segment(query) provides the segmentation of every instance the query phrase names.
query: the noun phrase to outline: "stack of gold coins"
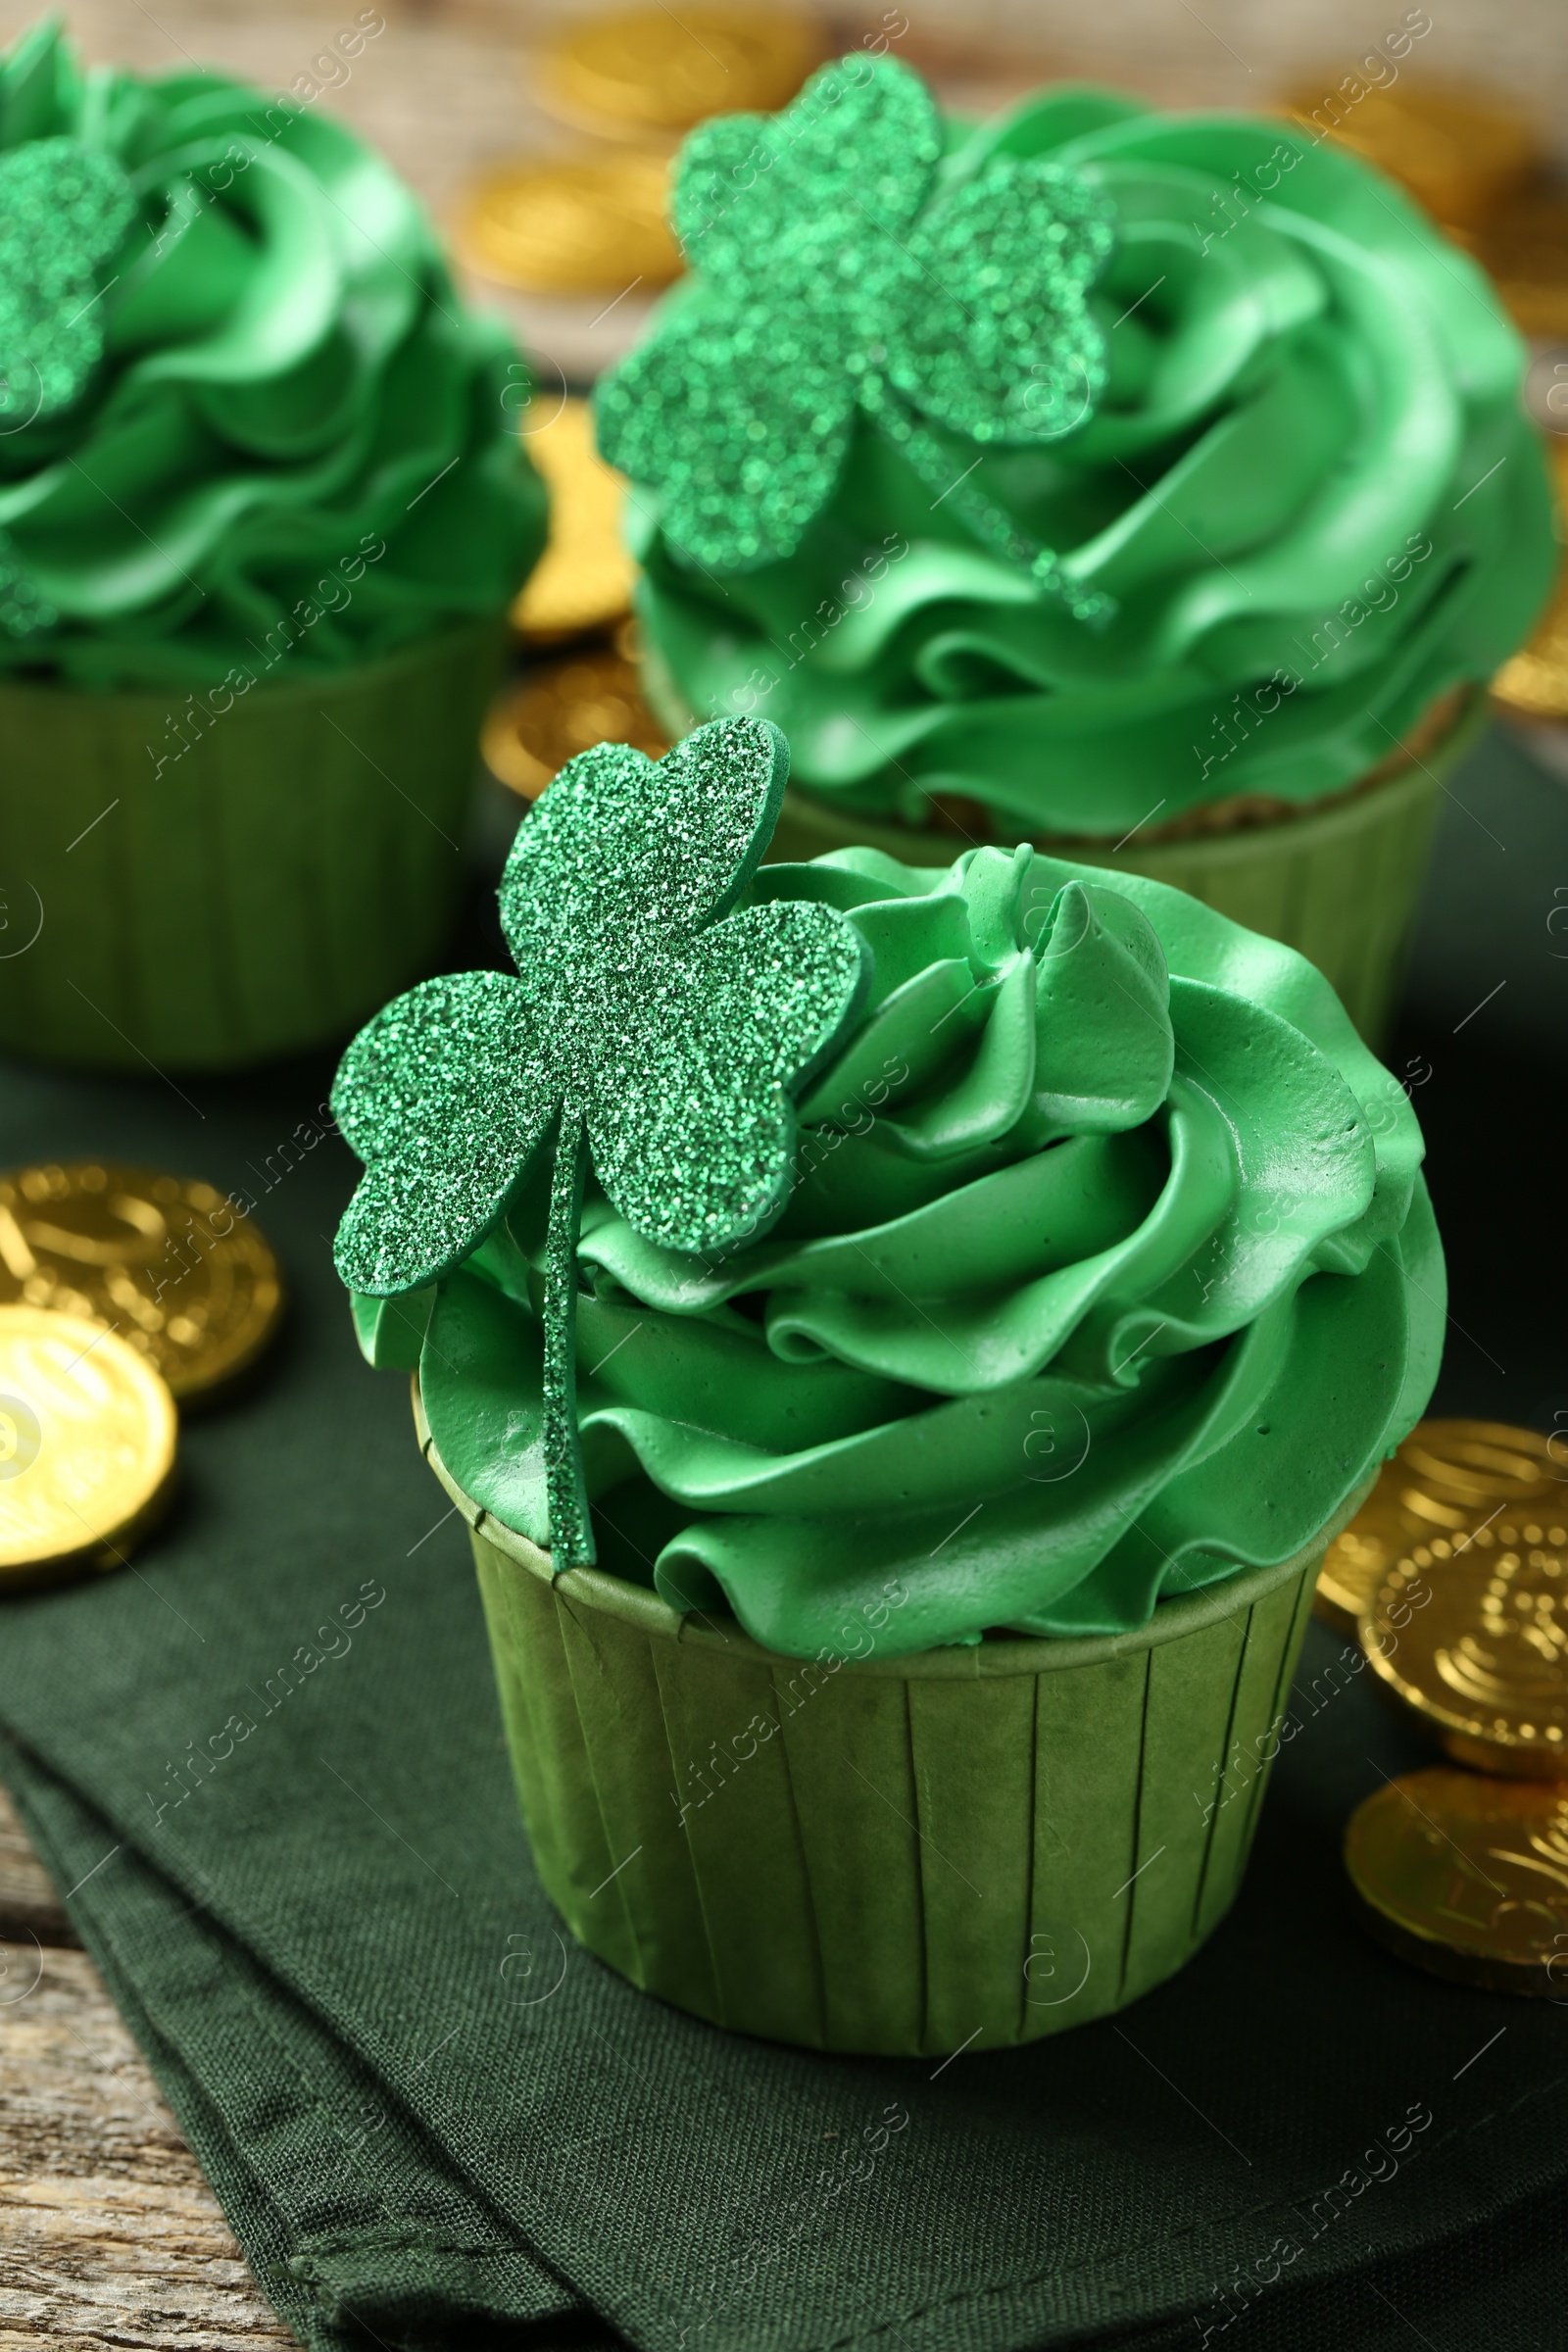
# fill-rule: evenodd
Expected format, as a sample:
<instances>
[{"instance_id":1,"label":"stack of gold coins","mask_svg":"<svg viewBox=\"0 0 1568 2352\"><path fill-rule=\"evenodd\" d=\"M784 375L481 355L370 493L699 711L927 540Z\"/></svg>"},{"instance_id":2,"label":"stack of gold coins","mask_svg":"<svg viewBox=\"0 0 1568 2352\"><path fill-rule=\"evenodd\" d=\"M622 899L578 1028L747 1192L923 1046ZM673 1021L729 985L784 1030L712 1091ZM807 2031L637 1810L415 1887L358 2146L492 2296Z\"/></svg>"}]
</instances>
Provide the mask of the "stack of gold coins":
<instances>
[{"instance_id":1,"label":"stack of gold coins","mask_svg":"<svg viewBox=\"0 0 1568 2352\"><path fill-rule=\"evenodd\" d=\"M1358 1629L1369 1662L1388 1688L1433 1732L1450 1756L1486 1772L1549 1780L1568 1774L1568 1489L1539 1502L1500 1513L1454 1543L1441 1538L1411 1546L1391 1566L1366 1608Z\"/></svg>"},{"instance_id":2,"label":"stack of gold coins","mask_svg":"<svg viewBox=\"0 0 1568 2352\"><path fill-rule=\"evenodd\" d=\"M276 1260L251 1219L206 1183L100 1160L32 1165L0 1178L0 1591L17 1591L90 1569L117 1566L157 1519L173 1489L177 1399L187 1408L229 1388L253 1363L278 1325L283 1301Z\"/></svg>"},{"instance_id":3,"label":"stack of gold coins","mask_svg":"<svg viewBox=\"0 0 1568 2352\"><path fill-rule=\"evenodd\" d=\"M585 401L566 396L531 405L522 421L529 449L551 489L551 530L544 557L512 608L512 619L525 645L541 656L494 701L483 729L480 746L488 768L502 783L531 802L570 758L602 741L626 742L655 759L670 747L668 738L646 707L639 682L631 600L637 571L620 535L625 483L596 453L591 410Z\"/></svg>"},{"instance_id":4,"label":"stack of gold coins","mask_svg":"<svg viewBox=\"0 0 1568 2352\"><path fill-rule=\"evenodd\" d=\"M1502 1510L1568 1495L1568 1437L1557 1446L1557 1460L1546 1438L1505 1425L1467 1420L1431 1420L1420 1423L1382 1469L1374 1492L1349 1525L1329 1546L1315 1595L1315 1611L1339 1630L1352 1634L1390 1568L1411 1545L1436 1544L1435 1558L1446 1558L1453 1545L1465 1543L1481 1523Z\"/></svg>"},{"instance_id":5,"label":"stack of gold coins","mask_svg":"<svg viewBox=\"0 0 1568 2352\"><path fill-rule=\"evenodd\" d=\"M528 451L550 490L550 535L542 558L511 609L513 624L527 642L544 646L614 627L629 615L636 569L621 537L624 480L597 455L590 405L581 399L564 396L555 400L536 400L523 415L522 429Z\"/></svg>"},{"instance_id":6,"label":"stack of gold coins","mask_svg":"<svg viewBox=\"0 0 1568 2352\"><path fill-rule=\"evenodd\" d=\"M643 701L636 664L623 632L615 645L589 647L532 669L498 698L487 717L482 735L482 755L493 775L528 801L535 799L568 760L602 741L628 743L651 758L659 758L670 745Z\"/></svg>"},{"instance_id":7,"label":"stack of gold coins","mask_svg":"<svg viewBox=\"0 0 1568 2352\"><path fill-rule=\"evenodd\" d=\"M1386 1470L1366 1510L1347 1532L1364 1546L1341 1557L1336 1610L1358 1597L1357 1638L1382 1690L1444 1747L1452 1764L1391 1780L1355 1812L1347 1834L1346 1866L1370 1927L1392 1948L1435 1972L1498 1988L1568 1998L1568 1442L1488 1422L1421 1423Z\"/></svg>"}]
</instances>

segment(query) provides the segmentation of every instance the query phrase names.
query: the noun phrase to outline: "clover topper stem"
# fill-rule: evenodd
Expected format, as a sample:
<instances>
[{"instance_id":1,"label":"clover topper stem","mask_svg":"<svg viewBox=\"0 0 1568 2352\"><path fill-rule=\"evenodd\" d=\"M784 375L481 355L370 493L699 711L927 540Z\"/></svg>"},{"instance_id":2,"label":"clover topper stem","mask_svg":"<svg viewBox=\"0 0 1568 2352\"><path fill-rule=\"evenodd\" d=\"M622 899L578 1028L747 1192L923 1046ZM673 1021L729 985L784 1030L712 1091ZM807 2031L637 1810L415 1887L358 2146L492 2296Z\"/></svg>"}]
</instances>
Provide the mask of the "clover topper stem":
<instances>
[{"instance_id":1,"label":"clover topper stem","mask_svg":"<svg viewBox=\"0 0 1568 2352\"><path fill-rule=\"evenodd\" d=\"M577 1278L576 1254L584 1183L585 1136L581 1117L568 1106L563 1105L556 1140L544 1265L543 1333L544 1348L543 1438L547 1468L551 1547L554 1570L592 1565L596 1557L584 1486L577 1428L575 1351Z\"/></svg>"},{"instance_id":2,"label":"clover topper stem","mask_svg":"<svg viewBox=\"0 0 1568 2352\"><path fill-rule=\"evenodd\" d=\"M515 974L473 970L424 981L381 1010L349 1046L333 1088L334 1116L367 1170L340 1227L333 1256L349 1289L386 1298L441 1281L481 1249L525 1185L552 1154L542 1272L542 1396L527 1433L527 1532L550 1542L556 1571L595 1562L576 1410L577 1253L589 1134L597 1181L610 1207L650 1244L694 1253L760 1228L788 1197L796 1141L795 1096L858 1013L870 979L869 950L848 915L815 900L737 902L767 845L786 784L788 744L772 722L745 715L698 728L656 764L625 744L600 743L566 763L518 830L498 896Z\"/></svg>"},{"instance_id":3,"label":"clover topper stem","mask_svg":"<svg viewBox=\"0 0 1568 2352\"><path fill-rule=\"evenodd\" d=\"M1004 509L962 476L954 481L950 455L883 376L871 372L860 379L861 405L895 443L940 503L950 502L975 535L1010 563L1025 568L1048 593L1064 604L1076 619L1102 627L1116 613L1116 601L1103 592L1086 588L1063 571L1056 555L1020 530Z\"/></svg>"}]
</instances>

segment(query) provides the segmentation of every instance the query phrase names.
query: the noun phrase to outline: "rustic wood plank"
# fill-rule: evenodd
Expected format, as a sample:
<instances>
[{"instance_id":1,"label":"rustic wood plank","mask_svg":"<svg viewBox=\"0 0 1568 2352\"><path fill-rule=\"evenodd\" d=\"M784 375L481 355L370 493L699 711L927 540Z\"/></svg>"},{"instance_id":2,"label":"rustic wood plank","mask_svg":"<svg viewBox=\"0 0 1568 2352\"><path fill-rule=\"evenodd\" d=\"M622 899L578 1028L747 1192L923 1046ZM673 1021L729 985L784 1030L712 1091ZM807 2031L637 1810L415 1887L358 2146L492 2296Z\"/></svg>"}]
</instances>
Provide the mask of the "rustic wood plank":
<instances>
[{"instance_id":1,"label":"rustic wood plank","mask_svg":"<svg viewBox=\"0 0 1568 2352\"><path fill-rule=\"evenodd\" d=\"M66 1916L4 1793L0 1791L0 2352L35 2352L52 2345L87 2352L254 2352L254 2347L296 2347L296 2339L270 2308L137 2049L91 1962L74 1943Z\"/></svg>"},{"instance_id":2,"label":"rustic wood plank","mask_svg":"<svg viewBox=\"0 0 1568 2352\"><path fill-rule=\"evenodd\" d=\"M0 1788L0 1939L35 1937L43 1945L75 1947L80 1944L53 1884L34 1853L5 1789Z\"/></svg>"}]
</instances>

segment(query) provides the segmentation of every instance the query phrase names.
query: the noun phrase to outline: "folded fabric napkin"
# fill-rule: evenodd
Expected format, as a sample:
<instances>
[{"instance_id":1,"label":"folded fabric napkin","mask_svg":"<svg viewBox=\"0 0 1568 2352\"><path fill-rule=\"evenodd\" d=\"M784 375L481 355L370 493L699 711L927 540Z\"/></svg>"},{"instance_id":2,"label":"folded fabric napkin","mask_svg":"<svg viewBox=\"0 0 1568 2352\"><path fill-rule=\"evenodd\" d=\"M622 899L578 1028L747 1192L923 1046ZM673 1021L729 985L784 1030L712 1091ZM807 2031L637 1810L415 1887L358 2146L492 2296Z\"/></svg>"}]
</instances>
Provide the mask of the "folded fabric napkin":
<instances>
[{"instance_id":1,"label":"folded fabric napkin","mask_svg":"<svg viewBox=\"0 0 1568 2352\"><path fill-rule=\"evenodd\" d=\"M643 1996L568 1942L539 1889L514 1802L465 1528L421 1463L399 1386L362 1365L328 1245L355 1169L319 1111L329 1072L311 1065L241 1082L104 1083L10 1070L0 1094L0 1162L102 1152L206 1177L248 1201L284 1260L293 1301L286 1334L246 1394L185 1426L183 1496L129 1569L41 1596L0 1599L0 1767L270 2295L309 2346L633 2345L665 2352L1017 2352L1040 2345L1195 2342L1380 2344L1536 2339L1447 2324L1485 2294L1488 2258L1506 2257L1525 2292L1568 2166L1558 2120L1568 2055L1557 2009L1444 1985L1382 1956L1349 1914L1338 1859L1344 1818L1363 1793L1425 1753L1369 1696L1352 1648L1314 1627L1250 1878L1235 1912L1191 1968L1121 2017L994 2057L979 2043L943 2062L825 2058L722 2034Z\"/></svg>"}]
</instances>

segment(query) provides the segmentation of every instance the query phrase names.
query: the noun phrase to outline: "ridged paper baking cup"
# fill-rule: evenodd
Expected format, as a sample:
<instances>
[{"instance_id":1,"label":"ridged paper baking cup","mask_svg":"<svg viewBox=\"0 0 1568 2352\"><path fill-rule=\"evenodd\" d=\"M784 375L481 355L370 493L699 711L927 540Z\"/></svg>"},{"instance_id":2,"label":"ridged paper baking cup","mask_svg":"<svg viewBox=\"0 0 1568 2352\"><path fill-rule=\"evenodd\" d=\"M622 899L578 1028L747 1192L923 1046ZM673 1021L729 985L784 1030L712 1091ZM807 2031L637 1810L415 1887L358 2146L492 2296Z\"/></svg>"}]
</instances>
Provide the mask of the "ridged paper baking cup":
<instances>
[{"instance_id":1,"label":"ridged paper baking cup","mask_svg":"<svg viewBox=\"0 0 1568 2352\"><path fill-rule=\"evenodd\" d=\"M1114 849L1041 841L1042 849L1077 863L1138 874L1178 887L1231 919L1298 950L1326 974L1364 1038L1375 1047L1392 1025L1403 977L1412 923L1428 865L1444 778L1474 746L1486 724L1485 698L1477 694L1439 742L1393 777L1300 816L1190 838ZM915 865L948 864L968 846L956 833L874 823L803 792L788 793L769 856L774 860L802 860L856 844L875 847Z\"/></svg>"},{"instance_id":2,"label":"ridged paper baking cup","mask_svg":"<svg viewBox=\"0 0 1568 2352\"><path fill-rule=\"evenodd\" d=\"M640 1987L720 2026L783 2041L845 2052L929 2055L1025 2042L1120 2009L1182 1967L1225 1915L1242 1879L1323 1550L1353 1503L1294 1559L1162 1606L1152 1626L1123 1636L1066 1641L1000 1639L895 1659L829 1665L765 1652L735 1626L677 1614L651 1592L594 1569L552 1576L548 1556L465 1496L437 1457L416 1399L421 1444L433 1470L469 1523L518 1795L543 1886L578 1941Z\"/></svg>"},{"instance_id":3,"label":"ridged paper baking cup","mask_svg":"<svg viewBox=\"0 0 1568 2352\"><path fill-rule=\"evenodd\" d=\"M0 682L0 1045L30 1055L95 1067L163 1070L239 1066L337 1038L416 976L438 953L461 887L464 813L476 776L478 725L502 660L502 622L448 628L391 657L327 677L258 684L206 723L179 720L187 698L176 688L105 693L14 679Z\"/></svg>"}]
</instances>

